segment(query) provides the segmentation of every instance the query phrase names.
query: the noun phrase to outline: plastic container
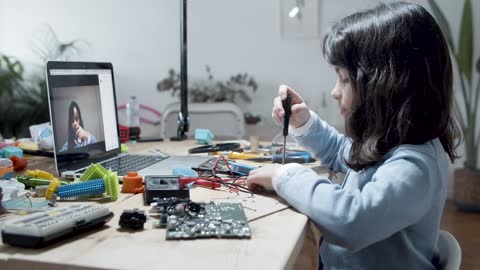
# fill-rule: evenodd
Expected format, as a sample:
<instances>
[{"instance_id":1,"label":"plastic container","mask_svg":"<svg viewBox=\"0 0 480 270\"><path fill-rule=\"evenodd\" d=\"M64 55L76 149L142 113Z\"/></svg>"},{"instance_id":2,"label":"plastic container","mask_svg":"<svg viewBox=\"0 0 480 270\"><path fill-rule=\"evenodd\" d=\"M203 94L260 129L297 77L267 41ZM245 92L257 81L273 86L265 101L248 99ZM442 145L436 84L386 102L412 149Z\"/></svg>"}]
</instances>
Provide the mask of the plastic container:
<instances>
[{"instance_id":1,"label":"plastic container","mask_svg":"<svg viewBox=\"0 0 480 270\"><path fill-rule=\"evenodd\" d=\"M8 158L15 155L19 157L23 157L23 150L15 146L7 146L0 150L0 157Z\"/></svg>"},{"instance_id":2,"label":"plastic container","mask_svg":"<svg viewBox=\"0 0 480 270\"><path fill-rule=\"evenodd\" d=\"M9 179L14 176L14 168L13 163L10 159L6 158L0 158L0 179Z\"/></svg>"},{"instance_id":3,"label":"plastic container","mask_svg":"<svg viewBox=\"0 0 480 270\"><path fill-rule=\"evenodd\" d=\"M128 142L129 138L129 128L128 126L120 125L119 124L120 138L120 142Z\"/></svg>"},{"instance_id":4,"label":"plastic container","mask_svg":"<svg viewBox=\"0 0 480 270\"><path fill-rule=\"evenodd\" d=\"M132 193L136 194L138 193L142 193L144 189L143 184L143 179L141 175L140 175L136 172L128 172L127 176L124 176L123 179L122 193Z\"/></svg>"},{"instance_id":5,"label":"plastic container","mask_svg":"<svg viewBox=\"0 0 480 270\"><path fill-rule=\"evenodd\" d=\"M140 106L136 97L137 96L131 96L129 101L126 105L126 125L129 127L139 127L140 125Z\"/></svg>"}]
</instances>

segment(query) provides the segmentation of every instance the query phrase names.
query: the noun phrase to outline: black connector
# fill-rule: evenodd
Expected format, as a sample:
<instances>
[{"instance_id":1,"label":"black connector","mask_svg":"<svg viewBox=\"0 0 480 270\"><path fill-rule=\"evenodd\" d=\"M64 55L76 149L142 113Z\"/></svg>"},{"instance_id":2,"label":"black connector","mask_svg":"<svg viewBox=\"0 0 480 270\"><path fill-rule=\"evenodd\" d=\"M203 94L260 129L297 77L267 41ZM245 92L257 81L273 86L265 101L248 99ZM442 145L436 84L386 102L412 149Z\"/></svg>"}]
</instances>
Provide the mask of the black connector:
<instances>
[{"instance_id":1,"label":"black connector","mask_svg":"<svg viewBox=\"0 0 480 270\"><path fill-rule=\"evenodd\" d=\"M143 230L147 218L143 211L136 208L133 210L124 210L120 217L119 224L122 228L127 228L135 230Z\"/></svg>"}]
</instances>

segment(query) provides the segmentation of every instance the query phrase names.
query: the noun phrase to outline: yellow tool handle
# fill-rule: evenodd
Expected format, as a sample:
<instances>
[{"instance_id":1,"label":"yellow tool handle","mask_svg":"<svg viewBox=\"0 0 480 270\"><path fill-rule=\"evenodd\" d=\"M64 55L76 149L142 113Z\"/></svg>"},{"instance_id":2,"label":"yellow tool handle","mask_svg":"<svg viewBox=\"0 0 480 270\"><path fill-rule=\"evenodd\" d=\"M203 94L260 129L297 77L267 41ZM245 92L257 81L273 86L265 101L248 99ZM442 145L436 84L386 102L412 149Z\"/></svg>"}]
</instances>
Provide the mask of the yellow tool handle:
<instances>
[{"instance_id":1,"label":"yellow tool handle","mask_svg":"<svg viewBox=\"0 0 480 270\"><path fill-rule=\"evenodd\" d=\"M231 159L247 159L254 158L263 157L263 155L246 153L241 152L237 152L229 151L228 154L228 158ZM224 152L219 151L215 152L211 152L210 155L222 155L226 153Z\"/></svg>"},{"instance_id":2,"label":"yellow tool handle","mask_svg":"<svg viewBox=\"0 0 480 270\"><path fill-rule=\"evenodd\" d=\"M262 157L262 155L255 154L251 154L238 152L229 151L228 156L228 158L233 159L244 159L255 158Z\"/></svg>"},{"instance_id":3,"label":"yellow tool handle","mask_svg":"<svg viewBox=\"0 0 480 270\"><path fill-rule=\"evenodd\" d=\"M54 176L51 174L45 171L40 170L36 169L38 170L27 170L25 174L25 175L38 178L52 180L54 179Z\"/></svg>"}]
</instances>

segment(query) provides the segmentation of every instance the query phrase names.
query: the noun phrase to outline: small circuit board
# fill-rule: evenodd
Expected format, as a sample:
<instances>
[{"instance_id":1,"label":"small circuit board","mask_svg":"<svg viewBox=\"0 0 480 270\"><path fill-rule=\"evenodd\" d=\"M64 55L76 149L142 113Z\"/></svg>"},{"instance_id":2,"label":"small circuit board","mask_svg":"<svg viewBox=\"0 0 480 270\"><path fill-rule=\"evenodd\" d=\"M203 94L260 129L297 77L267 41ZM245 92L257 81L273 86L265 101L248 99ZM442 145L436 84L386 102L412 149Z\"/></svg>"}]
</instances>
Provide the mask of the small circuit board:
<instances>
[{"instance_id":1,"label":"small circuit board","mask_svg":"<svg viewBox=\"0 0 480 270\"><path fill-rule=\"evenodd\" d=\"M160 213L160 219L158 223L158 227L166 228L166 240L172 240L206 238L251 238L251 231L243 208L240 203L213 202L203 203L197 203L186 201L165 207L165 205L156 208L153 212Z\"/></svg>"}]
</instances>

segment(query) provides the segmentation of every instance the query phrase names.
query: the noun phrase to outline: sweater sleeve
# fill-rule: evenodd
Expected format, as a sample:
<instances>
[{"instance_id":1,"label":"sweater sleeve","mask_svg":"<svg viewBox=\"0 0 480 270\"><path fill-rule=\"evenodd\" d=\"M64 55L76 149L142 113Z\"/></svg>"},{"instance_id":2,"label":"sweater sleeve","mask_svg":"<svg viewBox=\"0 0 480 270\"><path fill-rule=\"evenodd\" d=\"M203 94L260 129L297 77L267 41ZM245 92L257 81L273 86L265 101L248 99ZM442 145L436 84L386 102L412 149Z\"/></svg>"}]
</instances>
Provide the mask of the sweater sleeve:
<instances>
[{"instance_id":1,"label":"sweater sleeve","mask_svg":"<svg viewBox=\"0 0 480 270\"><path fill-rule=\"evenodd\" d=\"M387 238L395 233L419 220L427 211L434 195L435 185L429 174L425 163L421 158L408 155L402 158L393 158L385 162L373 175L371 181L364 186L362 190L358 189L348 191L326 179L320 177L312 170L299 164L291 165L285 168L281 167L280 172L275 177L273 182L275 191L295 208L310 217L319 227L327 242L346 248L352 251L357 251L374 243Z\"/></svg>"},{"instance_id":2,"label":"sweater sleeve","mask_svg":"<svg viewBox=\"0 0 480 270\"><path fill-rule=\"evenodd\" d=\"M291 128L290 133L297 143L313 154L316 158L320 160L322 164L333 171L347 173L348 167L344 161L348 157L351 145L351 141L345 136L340 133L321 119L318 115L311 111L310 112L310 120L303 126L296 129Z\"/></svg>"}]
</instances>

